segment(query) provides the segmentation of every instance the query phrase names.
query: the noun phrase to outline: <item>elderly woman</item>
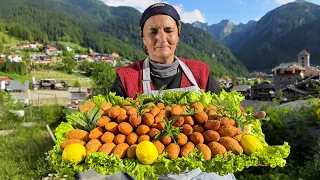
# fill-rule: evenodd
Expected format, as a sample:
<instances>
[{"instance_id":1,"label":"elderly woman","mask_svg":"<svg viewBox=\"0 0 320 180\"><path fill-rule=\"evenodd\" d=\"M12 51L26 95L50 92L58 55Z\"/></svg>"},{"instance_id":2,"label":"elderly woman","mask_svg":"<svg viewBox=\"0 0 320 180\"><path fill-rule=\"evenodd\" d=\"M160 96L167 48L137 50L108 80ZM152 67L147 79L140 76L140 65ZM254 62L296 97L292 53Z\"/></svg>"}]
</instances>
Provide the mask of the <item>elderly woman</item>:
<instances>
[{"instance_id":1,"label":"elderly woman","mask_svg":"<svg viewBox=\"0 0 320 180\"><path fill-rule=\"evenodd\" d=\"M221 92L220 91L219 87L211 75L209 66L203 62L175 57L175 51L178 44L181 31L181 24L180 17L175 8L170 5L163 3L157 3L147 8L142 15L140 22L140 32L144 45L144 49L148 57L144 60L138 61L128 66L117 69L117 78L110 90L120 96L134 98L136 98L137 93L150 94L156 93L161 87L165 85L167 90L182 91L196 91L200 89L217 93Z\"/></svg>"}]
</instances>

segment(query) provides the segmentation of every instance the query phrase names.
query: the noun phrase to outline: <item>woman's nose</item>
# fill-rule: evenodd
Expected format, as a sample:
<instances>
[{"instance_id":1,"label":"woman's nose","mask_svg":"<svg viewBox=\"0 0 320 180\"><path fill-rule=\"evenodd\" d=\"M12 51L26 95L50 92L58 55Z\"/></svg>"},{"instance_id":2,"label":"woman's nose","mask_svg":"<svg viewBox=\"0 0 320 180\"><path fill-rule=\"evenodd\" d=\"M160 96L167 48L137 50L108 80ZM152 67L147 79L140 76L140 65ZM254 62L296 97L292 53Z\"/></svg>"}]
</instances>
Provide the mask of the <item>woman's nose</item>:
<instances>
[{"instance_id":1,"label":"woman's nose","mask_svg":"<svg viewBox=\"0 0 320 180\"><path fill-rule=\"evenodd\" d=\"M160 30L157 36L158 42L167 42L167 35L165 31L161 30Z\"/></svg>"}]
</instances>

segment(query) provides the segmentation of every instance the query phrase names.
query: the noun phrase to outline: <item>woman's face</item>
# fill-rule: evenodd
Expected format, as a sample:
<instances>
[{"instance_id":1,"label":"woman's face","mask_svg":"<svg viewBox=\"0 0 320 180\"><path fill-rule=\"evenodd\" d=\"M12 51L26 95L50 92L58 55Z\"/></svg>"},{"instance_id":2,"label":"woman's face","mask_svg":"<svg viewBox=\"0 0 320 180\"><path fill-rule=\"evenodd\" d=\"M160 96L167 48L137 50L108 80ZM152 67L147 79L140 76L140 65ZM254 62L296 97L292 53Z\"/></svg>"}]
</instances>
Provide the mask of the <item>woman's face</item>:
<instances>
[{"instance_id":1,"label":"woman's face","mask_svg":"<svg viewBox=\"0 0 320 180\"><path fill-rule=\"evenodd\" d=\"M174 19L167 15L158 14L151 17L147 20L144 26L143 31L143 41L148 51L151 60L160 63L165 64L169 64L173 62L174 58L174 53L179 40L178 29L176 23Z\"/></svg>"}]
</instances>

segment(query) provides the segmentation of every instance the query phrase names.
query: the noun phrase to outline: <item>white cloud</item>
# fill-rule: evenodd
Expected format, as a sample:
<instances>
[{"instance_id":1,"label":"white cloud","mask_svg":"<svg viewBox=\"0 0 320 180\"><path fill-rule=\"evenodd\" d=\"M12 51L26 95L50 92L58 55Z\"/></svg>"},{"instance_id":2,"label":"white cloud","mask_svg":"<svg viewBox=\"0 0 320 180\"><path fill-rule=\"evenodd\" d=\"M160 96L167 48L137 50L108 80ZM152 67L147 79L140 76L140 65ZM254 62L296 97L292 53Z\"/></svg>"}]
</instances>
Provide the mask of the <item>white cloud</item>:
<instances>
[{"instance_id":1,"label":"white cloud","mask_svg":"<svg viewBox=\"0 0 320 180\"><path fill-rule=\"evenodd\" d=\"M282 5L285 4L295 1L296 0L272 0L275 2Z\"/></svg>"},{"instance_id":2,"label":"white cloud","mask_svg":"<svg viewBox=\"0 0 320 180\"><path fill-rule=\"evenodd\" d=\"M262 17L263 16L259 16L253 19L256 21L259 21Z\"/></svg>"},{"instance_id":3,"label":"white cloud","mask_svg":"<svg viewBox=\"0 0 320 180\"><path fill-rule=\"evenodd\" d=\"M142 12L149 6L153 4L158 2L162 2L167 3L166 1L156 0L111 0L102 0L109 6L130 6L136 8L140 11ZM185 11L182 4L177 4L179 5L173 5L176 9L177 11L180 15L182 21L186 23L191 23L197 21L204 22L202 23L206 22L205 17L203 13L197 9L195 9L192 11Z\"/></svg>"}]
</instances>

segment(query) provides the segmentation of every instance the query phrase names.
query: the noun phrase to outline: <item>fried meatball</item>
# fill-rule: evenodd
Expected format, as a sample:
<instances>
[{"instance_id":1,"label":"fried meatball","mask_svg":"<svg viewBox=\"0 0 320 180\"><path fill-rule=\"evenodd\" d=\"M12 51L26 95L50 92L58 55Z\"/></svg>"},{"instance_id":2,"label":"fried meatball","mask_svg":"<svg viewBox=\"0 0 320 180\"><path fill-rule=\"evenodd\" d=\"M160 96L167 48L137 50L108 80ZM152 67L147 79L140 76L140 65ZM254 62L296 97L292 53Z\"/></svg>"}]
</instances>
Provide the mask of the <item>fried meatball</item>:
<instances>
[{"instance_id":1,"label":"fried meatball","mask_svg":"<svg viewBox=\"0 0 320 180\"><path fill-rule=\"evenodd\" d=\"M241 141L243 134L240 134L233 137L233 138L239 142Z\"/></svg>"},{"instance_id":2,"label":"fried meatball","mask_svg":"<svg viewBox=\"0 0 320 180\"><path fill-rule=\"evenodd\" d=\"M172 139L171 137L166 134L163 134L161 137L160 141L165 145L167 145L171 143Z\"/></svg>"},{"instance_id":3,"label":"fried meatball","mask_svg":"<svg viewBox=\"0 0 320 180\"><path fill-rule=\"evenodd\" d=\"M144 141L150 141L150 136L146 135L141 135L138 139L138 144Z\"/></svg>"},{"instance_id":4,"label":"fried meatball","mask_svg":"<svg viewBox=\"0 0 320 180\"><path fill-rule=\"evenodd\" d=\"M103 134L104 133L104 129L100 127L98 127L94 129L90 132L89 137L91 139L96 139L100 138Z\"/></svg>"},{"instance_id":5,"label":"fried meatball","mask_svg":"<svg viewBox=\"0 0 320 180\"><path fill-rule=\"evenodd\" d=\"M217 119L218 115L217 111L213 109L209 109L206 113L207 113L208 117L209 120L213 120Z\"/></svg>"},{"instance_id":6,"label":"fried meatball","mask_svg":"<svg viewBox=\"0 0 320 180\"><path fill-rule=\"evenodd\" d=\"M227 125L234 126L236 124L235 120L232 119L227 117L223 117L219 119L221 122L221 126Z\"/></svg>"},{"instance_id":7,"label":"fried meatball","mask_svg":"<svg viewBox=\"0 0 320 180\"><path fill-rule=\"evenodd\" d=\"M182 115L183 111L184 111L182 106L178 105L173 105L171 109L171 114L172 116L177 115L177 116Z\"/></svg>"},{"instance_id":8,"label":"fried meatball","mask_svg":"<svg viewBox=\"0 0 320 180\"><path fill-rule=\"evenodd\" d=\"M187 124L191 125L192 127L194 124L194 120L192 116L185 116L184 119L184 123Z\"/></svg>"},{"instance_id":9,"label":"fried meatball","mask_svg":"<svg viewBox=\"0 0 320 180\"><path fill-rule=\"evenodd\" d=\"M162 154L163 150L164 152L165 147L159 140L155 140L154 142L153 140L153 143L156 147L158 151L158 155Z\"/></svg>"},{"instance_id":10,"label":"fried meatball","mask_svg":"<svg viewBox=\"0 0 320 180\"><path fill-rule=\"evenodd\" d=\"M204 138L202 134L198 132L193 132L189 137L191 142L196 145L199 144L203 144L204 140Z\"/></svg>"},{"instance_id":11,"label":"fried meatball","mask_svg":"<svg viewBox=\"0 0 320 180\"><path fill-rule=\"evenodd\" d=\"M127 109L126 114L128 117L132 115L137 115L138 113L137 109L133 107L131 107Z\"/></svg>"},{"instance_id":12,"label":"fried meatball","mask_svg":"<svg viewBox=\"0 0 320 180\"><path fill-rule=\"evenodd\" d=\"M218 132L211 130L207 130L203 132L204 139L206 143L209 143L215 141L213 142L218 142L220 140L220 136Z\"/></svg>"},{"instance_id":13,"label":"fried meatball","mask_svg":"<svg viewBox=\"0 0 320 180\"><path fill-rule=\"evenodd\" d=\"M154 116L150 113L144 113L142 116L142 121L145 125L150 126L155 122Z\"/></svg>"},{"instance_id":14,"label":"fried meatball","mask_svg":"<svg viewBox=\"0 0 320 180\"><path fill-rule=\"evenodd\" d=\"M97 152L98 150L102 145L102 143L97 139L93 139L91 140L87 143L85 147L87 152L87 156L90 152Z\"/></svg>"},{"instance_id":15,"label":"fried meatball","mask_svg":"<svg viewBox=\"0 0 320 180\"><path fill-rule=\"evenodd\" d=\"M165 105L164 104L160 102L161 103L157 103L156 106L160 109L164 109L165 107Z\"/></svg>"},{"instance_id":16,"label":"fried meatball","mask_svg":"<svg viewBox=\"0 0 320 180\"><path fill-rule=\"evenodd\" d=\"M194 149L195 146L194 145L192 142L188 142L181 148L180 155L184 157L185 157L189 155Z\"/></svg>"},{"instance_id":17,"label":"fried meatball","mask_svg":"<svg viewBox=\"0 0 320 180\"><path fill-rule=\"evenodd\" d=\"M133 130L132 126L128 123L127 122L123 122L118 125L118 129L121 133L125 135L129 135Z\"/></svg>"},{"instance_id":18,"label":"fried meatball","mask_svg":"<svg viewBox=\"0 0 320 180\"><path fill-rule=\"evenodd\" d=\"M113 142L115 135L113 133L109 132L105 132L100 138L100 140L104 143L106 143Z\"/></svg>"},{"instance_id":19,"label":"fried meatball","mask_svg":"<svg viewBox=\"0 0 320 180\"><path fill-rule=\"evenodd\" d=\"M141 117L137 117L139 116L136 114L132 115L130 115L129 118L129 123L130 123L132 127L136 127L140 125L142 121Z\"/></svg>"},{"instance_id":20,"label":"fried meatball","mask_svg":"<svg viewBox=\"0 0 320 180\"><path fill-rule=\"evenodd\" d=\"M205 161L206 160L210 160L211 158L211 151L209 147L207 145L203 144L198 144L197 146L196 144L196 148L200 151L198 152L202 152L204 156Z\"/></svg>"},{"instance_id":21,"label":"fried meatball","mask_svg":"<svg viewBox=\"0 0 320 180\"><path fill-rule=\"evenodd\" d=\"M113 106L108 112L108 116L112 119L116 119L121 113L120 107L118 106Z\"/></svg>"},{"instance_id":22,"label":"fried meatball","mask_svg":"<svg viewBox=\"0 0 320 180\"><path fill-rule=\"evenodd\" d=\"M157 130L158 128L160 131L164 129L165 127L165 126L164 122L161 122L159 123L158 124Z\"/></svg>"},{"instance_id":23,"label":"fried meatball","mask_svg":"<svg viewBox=\"0 0 320 180\"><path fill-rule=\"evenodd\" d=\"M106 155L110 155L112 151L116 145L112 142L110 142L103 144L98 150L98 152L102 152L106 154Z\"/></svg>"},{"instance_id":24,"label":"fried meatball","mask_svg":"<svg viewBox=\"0 0 320 180\"><path fill-rule=\"evenodd\" d=\"M184 120L183 116L171 116L169 119L170 121L176 119L174 123L173 122L173 126L178 127L182 126L184 124Z\"/></svg>"},{"instance_id":25,"label":"fried meatball","mask_svg":"<svg viewBox=\"0 0 320 180\"><path fill-rule=\"evenodd\" d=\"M135 144L133 145L132 145L128 148L127 153L127 157L130 158L136 158L136 151L137 145Z\"/></svg>"},{"instance_id":26,"label":"fried meatball","mask_svg":"<svg viewBox=\"0 0 320 180\"><path fill-rule=\"evenodd\" d=\"M157 106L154 106L152 107L150 112L153 116L154 117L159 114L160 110Z\"/></svg>"},{"instance_id":27,"label":"fried meatball","mask_svg":"<svg viewBox=\"0 0 320 180\"><path fill-rule=\"evenodd\" d=\"M165 113L166 111L165 110L161 110L155 117L155 123L159 123L162 122L164 117L165 117Z\"/></svg>"},{"instance_id":28,"label":"fried meatball","mask_svg":"<svg viewBox=\"0 0 320 180\"><path fill-rule=\"evenodd\" d=\"M127 121L128 121L129 118L128 117L126 114L121 114L116 118L116 122L119 123L121 123Z\"/></svg>"},{"instance_id":29,"label":"fried meatball","mask_svg":"<svg viewBox=\"0 0 320 180\"><path fill-rule=\"evenodd\" d=\"M220 154L224 156L228 155L227 154L227 151L225 147L219 143L217 142L212 142L208 144L208 146L210 149L212 153L212 155L216 156L216 155Z\"/></svg>"},{"instance_id":30,"label":"fried meatball","mask_svg":"<svg viewBox=\"0 0 320 180\"><path fill-rule=\"evenodd\" d=\"M196 102L192 104L191 107L192 108L198 111L203 111L204 109L204 107L201 102Z\"/></svg>"},{"instance_id":31,"label":"fried meatball","mask_svg":"<svg viewBox=\"0 0 320 180\"><path fill-rule=\"evenodd\" d=\"M63 149L70 144L75 144L75 143L84 145L87 144L83 141L78 139L68 139L64 141L60 144L60 148Z\"/></svg>"},{"instance_id":32,"label":"fried meatball","mask_svg":"<svg viewBox=\"0 0 320 180\"><path fill-rule=\"evenodd\" d=\"M193 127L192 129L191 125L187 124L184 124L182 127L182 133L183 133L188 136L189 135L193 133Z\"/></svg>"},{"instance_id":33,"label":"fried meatball","mask_svg":"<svg viewBox=\"0 0 320 180\"><path fill-rule=\"evenodd\" d=\"M241 130L240 129L230 125L224 125L226 126L222 126L217 130L220 135L220 136L224 137L225 136L231 137L241 134Z\"/></svg>"},{"instance_id":34,"label":"fried meatball","mask_svg":"<svg viewBox=\"0 0 320 180\"><path fill-rule=\"evenodd\" d=\"M221 137L219 143L223 145L229 152L230 149L233 153L238 154L242 154L243 152L243 148L241 146L238 141L230 137Z\"/></svg>"},{"instance_id":35,"label":"fried meatball","mask_svg":"<svg viewBox=\"0 0 320 180\"><path fill-rule=\"evenodd\" d=\"M177 135L178 141L178 145L181 146L185 145L187 143L188 139L188 137L184 134L182 133Z\"/></svg>"},{"instance_id":36,"label":"fried meatball","mask_svg":"<svg viewBox=\"0 0 320 180\"><path fill-rule=\"evenodd\" d=\"M65 133L68 139L77 139L82 140L86 142L88 142L90 140L89 136L89 132L86 132L88 131L78 129L74 129L74 130L69 131Z\"/></svg>"},{"instance_id":37,"label":"fried meatball","mask_svg":"<svg viewBox=\"0 0 320 180\"><path fill-rule=\"evenodd\" d=\"M171 160L174 159L178 158L180 152L180 148L179 145L172 143L170 143L166 148L165 150L168 154L168 156Z\"/></svg>"},{"instance_id":38,"label":"fried meatball","mask_svg":"<svg viewBox=\"0 0 320 180\"><path fill-rule=\"evenodd\" d=\"M202 124L196 124L192 126L193 130L193 132L200 132L200 133L204 132L204 128Z\"/></svg>"},{"instance_id":39,"label":"fried meatball","mask_svg":"<svg viewBox=\"0 0 320 180\"><path fill-rule=\"evenodd\" d=\"M194 115L195 120L200 123L206 123L208 120L208 116L205 112L201 111L197 111L199 112L195 112Z\"/></svg>"},{"instance_id":40,"label":"fried meatball","mask_svg":"<svg viewBox=\"0 0 320 180\"><path fill-rule=\"evenodd\" d=\"M149 132L150 128L146 125L140 125L136 128L136 132L139 136L144 135L145 135Z\"/></svg>"},{"instance_id":41,"label":"fried meatball","mask_svg":"<svg viewBox=\"0 0 320 180\"><path fill-rule=\"evenodd\" d=\"M109 132L111 132L115 134L117 134L119 132L118 129L118 124L115 122L110 122L105 125L105 129Z\"/></svg>"},{"instance_id":42,"label":"fried meatball","mask_svg":"<svg viewBox=\"0 0 320 180\"><path fill-rule=\"evenodd\" d=\"M117 145L120 144L125 143L126 137L125 135L121 134L117 134L115 137L113 142Z\"/></svg>"},{"instance_id":43,"label":"fried meatball","mask_svg":"<svg viewBox=\"0 0 320 180\"><path fill-rule=\"evenodd\" d=\"M219 129L220 127L220 121L218 120L209 120L204 124L204 128L208 130L215 130L215 131Z\"/></svg>"},{"instance_id":44,"label":"fried meatball","mask_svg":"<svg viewBox=\"0 0 320 180\"><path fill-rule=\"evenodd\" d=\"M151 139L155 139L154 138L160 131L159 130L155 128L151 128L149 132L148 131L148 135L149 135Z\"/></svg>"},{"instance_id":45,"label":"fried meatball","mask_svg":"<svg viewBox=\"0 0 320 180\"><path fill-rule=\"evenodd\" d=\"M102 116L98 119L97 124L99 127L103 127L112 120L107 116Z\"/></svg>"},{"instance_id":46,"label":"fried meatball","mask_svg":"<svg viewBox=\"0 0 320 180\"><path fill-rule=\"evenodd\" d=\"M128 145L132 145L137 143L138 139L138 135L136 133L132 132L126 137L126 143L127 141Z\"/></svg>"},{"instance_id":47,"label":"fried meatball","mask_svg":"<svg viewBox=\"0 0 320 180\"><path fill-rule=\"evenodd\" d=\"M112 154L114 154L118 156L119 158L124 159L126 157L128 148L129 148L129 145L125 143L121 143L123 144L119 144L115 147L114 148L112 152Z\"/></svg>"}]
</instances>

